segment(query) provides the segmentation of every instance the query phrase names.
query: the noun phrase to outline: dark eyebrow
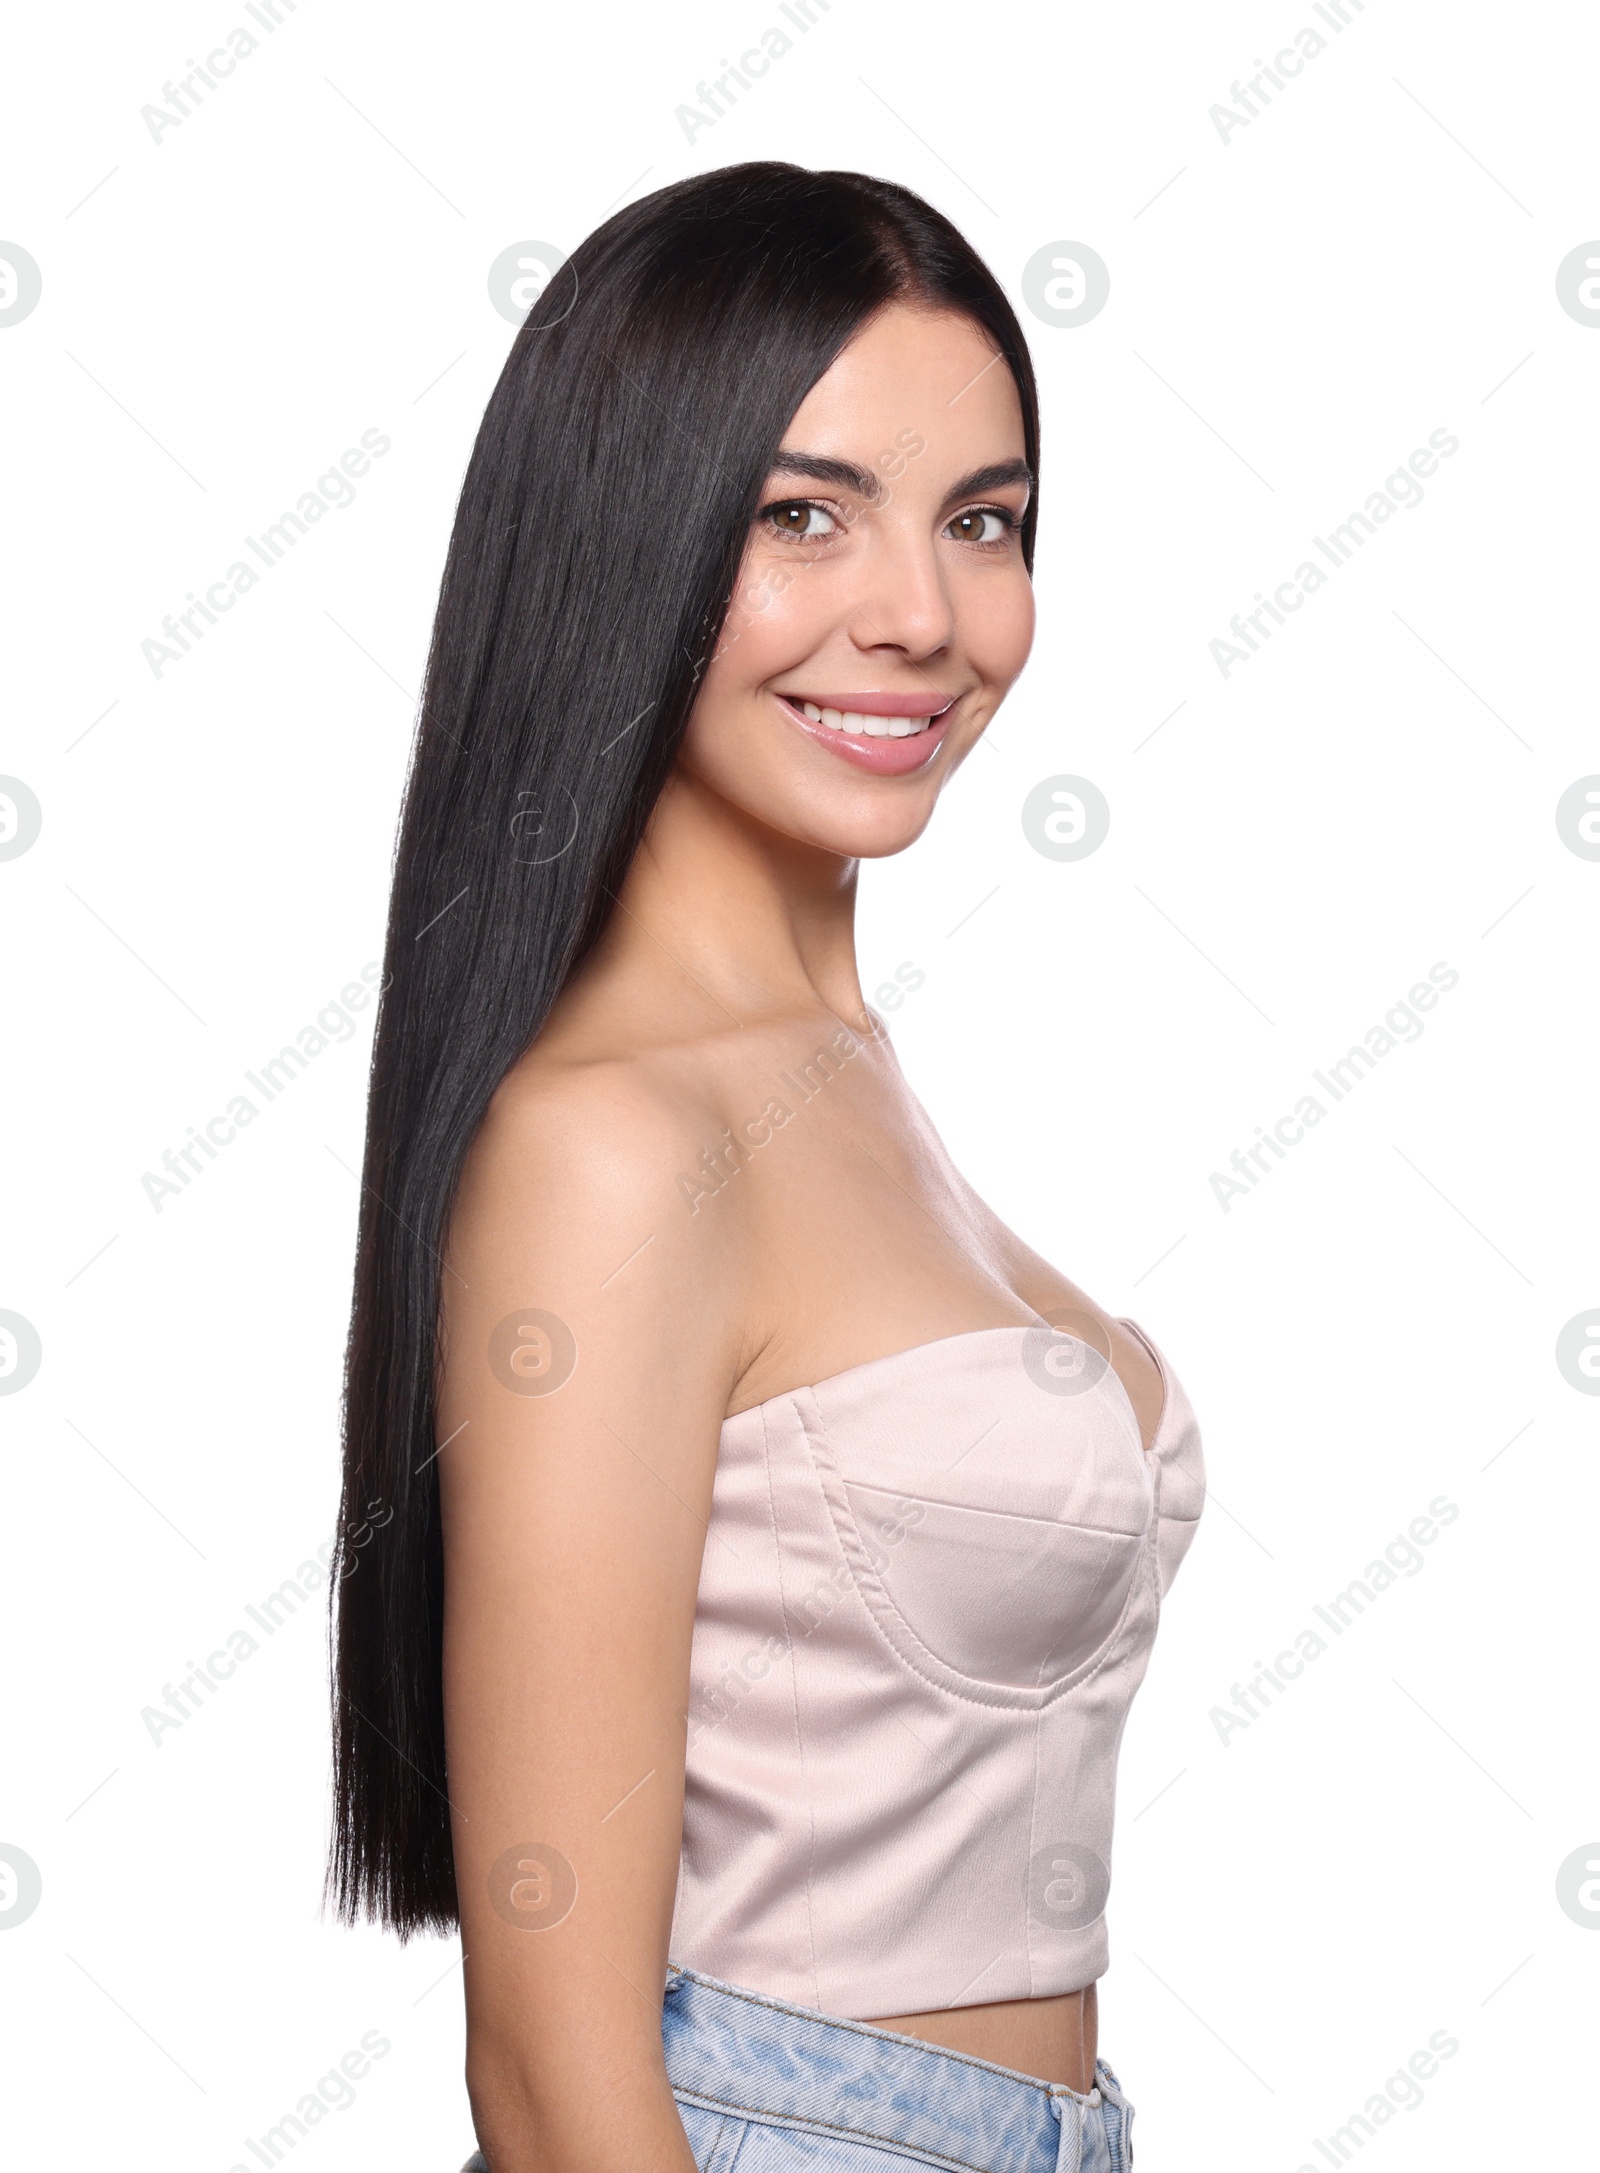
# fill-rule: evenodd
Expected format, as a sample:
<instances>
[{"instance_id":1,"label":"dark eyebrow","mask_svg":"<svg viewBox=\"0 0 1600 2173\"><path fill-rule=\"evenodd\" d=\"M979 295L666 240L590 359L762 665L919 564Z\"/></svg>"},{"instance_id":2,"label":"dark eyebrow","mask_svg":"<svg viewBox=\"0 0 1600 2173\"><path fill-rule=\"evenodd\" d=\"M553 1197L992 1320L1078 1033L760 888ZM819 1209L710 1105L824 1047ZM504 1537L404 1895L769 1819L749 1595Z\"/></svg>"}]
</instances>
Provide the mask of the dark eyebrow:
<instances>
[{"instance_id":1,"label":"dark eyebrow","mask_svg":"<svg viewBox=\"0 0 1600 2173\"><path fill-rule=\"evenodd\" d=\"M1033 472L1025 460L1018 458L979 468L961 479L947 495L947 502L1020 483L1032 493L1035 483Z\"/></svg>"},{"instance_id":2,"label":"dark eyebrow","mask_svg":"<svg viewBox=\"0 0 1600 2173\"><path fill-rule=\"evenodd\" d=\"M882 497L882 486L878 478L852 462L790 449L780 449L773 459L771 472L803 477L845 488L870 501L874 501Z\"/></svg>"},{"instance_id":3,"label":"dark eyebrow","mask_svg":"<svg viewBox=\"0 0 1600 2173\"><path fill-rule=\"evenodd\" d=\"M847 489L871 503L883 497L883 485L879 478L852 462L784 447L774 457L771 472L807 478ZM1019 483L1032 492L1035 478L1026 460L1014 459L982 466L959 480L947 494L945 503Z\"/></svg>"}]
</instances>

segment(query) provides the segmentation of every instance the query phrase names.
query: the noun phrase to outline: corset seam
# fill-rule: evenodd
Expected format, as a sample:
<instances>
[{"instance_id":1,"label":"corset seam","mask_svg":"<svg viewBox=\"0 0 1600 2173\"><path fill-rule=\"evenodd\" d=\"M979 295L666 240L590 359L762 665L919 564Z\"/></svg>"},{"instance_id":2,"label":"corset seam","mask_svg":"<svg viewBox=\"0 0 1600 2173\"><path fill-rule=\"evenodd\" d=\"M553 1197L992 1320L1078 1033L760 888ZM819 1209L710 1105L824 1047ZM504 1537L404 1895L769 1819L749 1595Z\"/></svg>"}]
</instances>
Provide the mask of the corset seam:
<instances>
[{"instance_id":1,"label":"corset seam","mask_svg":"<svg viewBox=\"0 0 1600 2173\"><path fill-rule=\"evenodd\" d=\"M1053 1529L1086 1532L1105 1537L1142 1542L1149 1531L1131 1531L1122 1527L1098 1525L1079 1518L1058 1518L1032 1512L990 1508L984 1505L951 1501L919 1491L914 1485L901 1488L882 1486L873 1481L845 1478L840 1473L841 1485L866 1492L882 1494L898 1500L914 1501L929 1507L947 1509L963 1514L996 1518Z\"/></svg>"},{"instance_id":2,"label":"corset seam","mask_svg":"<svg viewBox=\"0 0 1600 2173\"><path fill-rule=\"evenodd\" d=\"M797 1764L803 1776L806 1770L804 1730L800 1707L800 1670L785 1587L784 1552L774 1493L771 1445L767 1405L761 1408L762 1461L777 1575L780 1618L789 1655L790 1677L790 1704ZM816 1948L813 1896L816 1849L816 1822L808 1791L802 1791L807 1827L807 1847L804 1904L807 1942L815 2003L819 2010L823 2005Z\"/></svg>"},{"instance_id":3,"label":"corset seam","mask_svg":"<svg viewBox=\"0 0 1600 2173\"><path fill-rule=\"evenodd\" d=\"M903 1667L936 1692L987 1709L1034 1715L1089 1684L1122 1657L1148 1563L1139 1561L1122 1610L1103 1646L1081 1668L1047 1686L1004 1686L964 1675L929 1649L886 1591L871 1563L848 1499L819 1402L809 1391L799 1390L790 1400L839 1545L864 1611L875 1632ZM1141 1557L1151 1556L1160 1522L1152 1504L1151 1518L1140 1540ZM802 1399L808 1400L815 1422L809 1419ZM840 1499L836 1506L833 1489L836 1485Z\"/></svg>"}]
</instances>

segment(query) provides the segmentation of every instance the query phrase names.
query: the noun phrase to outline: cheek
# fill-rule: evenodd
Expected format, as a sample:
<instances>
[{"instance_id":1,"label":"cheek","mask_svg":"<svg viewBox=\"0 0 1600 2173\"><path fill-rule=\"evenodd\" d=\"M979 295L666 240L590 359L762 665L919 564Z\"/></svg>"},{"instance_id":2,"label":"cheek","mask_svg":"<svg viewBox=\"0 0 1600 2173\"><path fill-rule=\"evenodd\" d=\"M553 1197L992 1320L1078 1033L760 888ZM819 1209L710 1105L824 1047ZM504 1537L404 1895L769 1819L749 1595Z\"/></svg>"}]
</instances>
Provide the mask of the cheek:
<instances>
[{"instance_id":1,"label":"cheek","mask_svg":"<svg viewBox=\"0 0 1600 2173\"><path fill-rule=\"evenodd\" d=\"M816 567L780 562L746 566L737 583L707 679L707 690L727 696L748 692L801 662L824 640L829 605Z\"/></svg>"},{"instance_id":2,"label":"cheek","mask_svg":"<svg viewBox=\"0 0 1600 2173\"><path fill-rule=\"evenodd\" d=\"M817 579L817 570L800 561L768 560L747 564L734 591L720 648L741 658L738 675L746 684L754 684L802 659L817 644L821 616L825 611L824 584Z\"/></svg>"},{"instance_id":3,"label":"cheek","mask_svg":"<svg viewBox=\"0 0 1600 2173\"><path fill-rule=\"evenodd\" d=\"M1004 688L1021 672L1031 649L1035 628L1036 611L1034 590L1026 574L1020 571L1016 579L975 594L962 618L960 639L975 670L986 682Z\"/></svg>"},{"instance_id":4,"label":"cheek","mask_svg":"<svg viewBox=\"0 0 1600 2173\"><path fill-rule=\"evenodd\" d=\"M802 621L809 585L803 568L791 564L747 563L735 587L716 652L705 675L689 721L683 752L690 766L728 789L723 767L730 754L747 766L750 701L765 683L803 659L813 644L813 637Z\"/></svg>"}]
</instances>

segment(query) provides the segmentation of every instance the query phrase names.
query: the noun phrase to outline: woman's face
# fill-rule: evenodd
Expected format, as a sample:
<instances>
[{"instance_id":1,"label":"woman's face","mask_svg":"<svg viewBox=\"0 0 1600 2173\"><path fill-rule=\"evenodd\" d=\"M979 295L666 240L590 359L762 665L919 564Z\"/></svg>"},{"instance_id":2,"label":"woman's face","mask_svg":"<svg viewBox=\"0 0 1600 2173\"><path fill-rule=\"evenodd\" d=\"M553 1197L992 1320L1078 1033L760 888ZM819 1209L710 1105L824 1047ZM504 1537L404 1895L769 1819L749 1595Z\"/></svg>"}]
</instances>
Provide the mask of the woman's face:
<instances>
[{"instance_id":1,"label":"woman's face","mask_svg":"<svg viewBox=\"0 0 1600 2173\"><path fill-rule=\"evenodd\" d=\"M765 488L716 656L706 672L678 758L692 781L778 832L850 858L900 851L923 831L941 788L980 736L1027 658L1034 624L1032 586L1021 555L1020 524L1030 493L1019 398L1007 363L971 319L945 311L894 303L872 318L813 387L795 414Z\"/></svg>"}]
</instances>

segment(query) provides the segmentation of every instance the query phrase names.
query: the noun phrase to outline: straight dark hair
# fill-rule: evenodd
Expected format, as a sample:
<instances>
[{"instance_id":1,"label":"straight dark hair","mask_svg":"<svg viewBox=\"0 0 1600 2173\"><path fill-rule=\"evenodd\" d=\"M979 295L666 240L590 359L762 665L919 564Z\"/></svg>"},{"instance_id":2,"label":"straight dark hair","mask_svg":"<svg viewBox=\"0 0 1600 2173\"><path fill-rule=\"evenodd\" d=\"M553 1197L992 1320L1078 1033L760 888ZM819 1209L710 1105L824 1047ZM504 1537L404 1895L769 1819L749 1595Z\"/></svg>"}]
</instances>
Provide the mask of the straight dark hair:
<instances>
[{"instance_id":1,"label":"straight dark hair","mask_svg":"<svg viewBox=\"0 0 1600 2173\"><path fill-rule=\"evenodd\" d=\"M443 575L399 831L373 1060L344 1401L344 1478L331 1606L333 1618L333 1825L326 1891L340 1920L376 1919L402 1935L457 1924L441 1679L443 1573L434 1411L442 1246L464 1157L497 1086L540 1031L561 989L600 933L670 767L727 612L761 489L786 427L808 391L872 314L896 298L961 312L1005 355L1021 400L1027 461L1038 474L1037 399L1025 339L1000 285L951 222L906 188L860 174L753 161L660 189L602 224L549 281L516 339L489 403L466 474ZM1031 568L1036 500L1030 500L1021 542Z\"/></svg>"}]
</instances>

